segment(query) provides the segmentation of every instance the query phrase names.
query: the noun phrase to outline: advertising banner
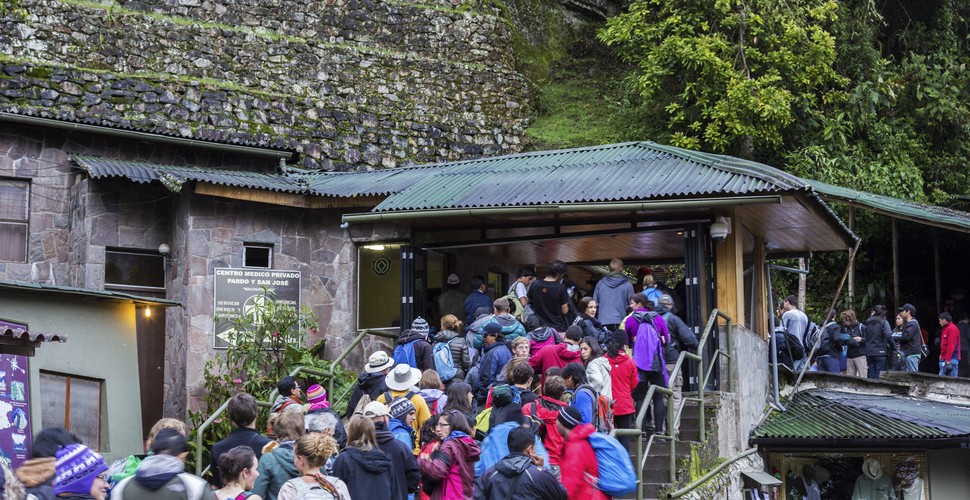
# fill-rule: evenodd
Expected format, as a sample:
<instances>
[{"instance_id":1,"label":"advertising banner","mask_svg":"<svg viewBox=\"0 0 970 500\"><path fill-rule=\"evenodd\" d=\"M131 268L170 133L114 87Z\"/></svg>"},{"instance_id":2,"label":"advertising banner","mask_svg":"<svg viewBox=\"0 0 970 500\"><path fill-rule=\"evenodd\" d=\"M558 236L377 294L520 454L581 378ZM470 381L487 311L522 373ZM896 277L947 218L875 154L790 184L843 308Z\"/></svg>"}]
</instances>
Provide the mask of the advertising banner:
<instances>
[{"instance_id":1,"label":"advertising banner","mask_svg":"<svg viewBox=\"0 0 970 500\"><path fill-rule=\"evenodd\" d=\"M28 358L25 356L2 354L0 358L0 459L4 460L14 470L30 457L31 437L29 394L29 381ZM0 320L0 327L21 328L26 329L26 325Z\"/></svg>"}]
</instances>

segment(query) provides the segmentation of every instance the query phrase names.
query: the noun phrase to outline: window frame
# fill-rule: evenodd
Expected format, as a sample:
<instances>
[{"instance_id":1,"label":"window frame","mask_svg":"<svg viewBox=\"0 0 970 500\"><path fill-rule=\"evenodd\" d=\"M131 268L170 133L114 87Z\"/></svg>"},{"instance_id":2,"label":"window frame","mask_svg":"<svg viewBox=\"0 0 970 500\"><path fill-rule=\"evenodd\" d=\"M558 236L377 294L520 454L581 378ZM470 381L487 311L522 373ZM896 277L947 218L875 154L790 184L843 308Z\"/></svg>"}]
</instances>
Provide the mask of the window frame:
<instances>
[{"instance_id":1,"label":"window frame","mask_svg":"<svg viewBox=\"0 0 970 500\"><path fill-rule=\"evenodd\" d=\"M105 380L96 378L77 375L54 371L44 370L39 370L39 377L49 376L60 377L64 379L65 392L63 421L60 426L70 431L71 417L71 380L76 379L90 382L94 382L98 384L98 395L97 399L98 403L97 422L97 443L93 446L85 444L94 451L102 451L103 436L104 414ZM43 413L44 402L43 390L40 405L42 411L41 418L42 422L48 416Z\"/></svg>"},{"instance_id":2,"label":"window frame","mask_svg":"<svg viewBox=\"0 0 970 500\"><path fill-rule=\"evenodd\" d=\"M103 285L106 290L135 291L155 294L160 293L164 294L167 290L165 279L166 275L165 260L165 256L157 253L157 251L131 248L115 247L105 247L104 270L104 280ZM107 266L109 253L135 255L156 258L160 259L162 267L163 285L158 287L147 285L133 285L118 283L112 283L107 280Z\"/></svg>"},{"instance_id":3,"label":"window frame","mask_svg":"<svg viewBox=\"0 0 970 500\"><path fill-rule=\"evenodd\" d=\"M0 262L27 262L29 257L30 233L30 202L32 190L32 184L30 179L22 178L1 176L0 180L13 183L22 183L26 186L25 198L25 219L12 219L0 218L0 225L23 225L25 233L23 251L23 259L17 260L3 259L0 253Z\"/></svg>"},{"instance_id":4,"label":"window frame","mask_svg":"<svg viewBox=\"0 0 970 500\"><path fill-rule=\"evenodd\" d=\"M242 262L242 267L252 269L273 269L273 263L274 245L270 243L245 242L243 243ZM250 248L259 249L264 249L268 251L267 260L267 266L258 266L250 265L247 261L247 253Z\"/></svg>"}]
</instances>

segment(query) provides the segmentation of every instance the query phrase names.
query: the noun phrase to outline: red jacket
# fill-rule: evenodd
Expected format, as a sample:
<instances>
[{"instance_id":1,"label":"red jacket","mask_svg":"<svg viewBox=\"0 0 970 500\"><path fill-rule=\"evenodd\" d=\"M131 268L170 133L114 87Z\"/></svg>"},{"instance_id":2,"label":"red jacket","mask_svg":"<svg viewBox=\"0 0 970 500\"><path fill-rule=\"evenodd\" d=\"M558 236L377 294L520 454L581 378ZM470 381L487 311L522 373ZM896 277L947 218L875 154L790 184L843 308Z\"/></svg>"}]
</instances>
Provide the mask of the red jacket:
<instances>
[{"instance_id":1,"label":"red jacket","mask_svg":"<svg viewBox=\"0 0 970 500\"><path fill-rule=\"evenodd\" d=\"M535 408L536 417L542 420L545 431L545 437L542 442L549 456L549 463L552 465L559 465L564 445L564 439L558 431L556 422L560 408L567 405L564 403L546 396L541 396L536 400L522 407L522 413L528 418L532 418L533 408Z\"/></svg>"},{"instance_id":2,"label":"red jacket","mask_svg":"<svg viewBox=\"0 0 970 500\"><path fill-rule=\"evenodd\" d=\"M632 414L636 411L632 396L632 392L639 383L639 379L636 365L624 350L620 350L617 356L612 358L607 357L611 367L610 376L612 383L612 394L614 401L614 415L621 416Z\"/></svg>"},{"instance_id":3,"label":"red jacket","mask_svg":"<svg viewBox=\"0 0 970 500\"><path fill-rule=\"evenodd\" d=\"M941 347L940 361L948 363L953 359L960 360L960 337L959 330L953 322L949 322L942 330L941 339Z\"/></svg>"},{"instance_id":4,"label":"red jacket","mask_svg":"<svg viewBox=\"0 0 970 500\"><path fill-rule=\"evenodd\" d=\"M575 362L582 363L581 358L581 352L578 347L573 350L568 348L572 345L566 342L545 346L529 359L529 363L534 371L542 376L542 382L544 386L545 373L549 368L554 367L564 368L568 363Z\"/></svg>"},{"instance_id":5,"label":"red jacket","mask_svg":"<svg viewBox=\"0 0 970 500\"><path fill-rule=\"evenodd\" d=\"M589 436L595 432L595 428L590 424L580 424L571 431L565 446L565 451L560 465L562 473L562 482L566 489L569 500L609 500L609 497L590 484L591 482L587 476L598 479L598 467L594 452L588 440Z\"/></svg>"}]
</instances>

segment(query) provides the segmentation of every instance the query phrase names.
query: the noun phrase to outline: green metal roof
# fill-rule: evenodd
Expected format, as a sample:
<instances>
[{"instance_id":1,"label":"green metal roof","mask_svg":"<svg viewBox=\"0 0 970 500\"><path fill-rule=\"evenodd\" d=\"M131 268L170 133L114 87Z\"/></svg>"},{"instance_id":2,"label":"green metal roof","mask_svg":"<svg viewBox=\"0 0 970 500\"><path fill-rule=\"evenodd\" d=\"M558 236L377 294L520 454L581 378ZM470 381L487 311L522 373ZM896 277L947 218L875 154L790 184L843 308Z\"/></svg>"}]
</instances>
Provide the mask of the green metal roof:
<instances>
[{"instance_id":1,"label":"green metal roof","mask_svg":"<svg viewBox=\"0 0 970 500\"><path fill-rule=\"evenodd\" d=\"M800 442L825 440L829 442L871 440L885 445L888 439L895 442L906 441L952 439L970 442L970 407L915 398L891 395L877 395L826 390L811 390L798 393L785 412L775 411L752 434L751 442L755 444L789 444L796 445Z\"/></svg>"},{"instance_id":2,"label":"green metal roof","mask_svg":"<svg viewBox=\"0 0 970 500\"><path fill-rule=\"evenodd\" d=\"M527 153L397 169L408 181L375 208L373 212L454 208L517 207L534 205L671 199L691 197L724 197L788 193L796 191L811 192L810 187L801 179L769 166L726 156L709 154L646 142L632 142L570 149ZM328 176L321 183L332 182ZM385 182L395 182L392 176Z\"/></svg>"},{"instance_id":3,"label":"green metal roof","mask_svg":"<svg viewBox=\"0 0 970 500\"><path fill-rule=\"evenodd\" d=\"M167 165L138 161L109 159L79 155L74 155L71 159L93 179L113 177L123 177L137 183L161 182L176 192L186 181L198 181L227 186L251 188L290 193L309 193L301 176L259 172Z\"/></svg>"},{"instance_id":4,"label":"green metal roof","mask_svg":"<svg viewBox=\"0 0 970 500\"><path fill-rule=\"evenodd\" d=\"M70 295L81 297L89 297L108 300L166 307L182 305L178 302L172 300L141 296L121 292L91 289L11 280L0 280L0 289L16 290L26 292L35 292Z\"/></svg>"},{"instance_id":5,"label":"green metal roof","mask_svg":"<svg viewBox=\"0 0 970 500\"><path fill-rule=\"evenodd\" d=\"M823 199L833 202L841 202L871 210L885 215L961 232L970 232L970 213L938 206L910 201L859 191L837 186L814 180L806 180L820 195Z\"/></svg>"}]
</instances>

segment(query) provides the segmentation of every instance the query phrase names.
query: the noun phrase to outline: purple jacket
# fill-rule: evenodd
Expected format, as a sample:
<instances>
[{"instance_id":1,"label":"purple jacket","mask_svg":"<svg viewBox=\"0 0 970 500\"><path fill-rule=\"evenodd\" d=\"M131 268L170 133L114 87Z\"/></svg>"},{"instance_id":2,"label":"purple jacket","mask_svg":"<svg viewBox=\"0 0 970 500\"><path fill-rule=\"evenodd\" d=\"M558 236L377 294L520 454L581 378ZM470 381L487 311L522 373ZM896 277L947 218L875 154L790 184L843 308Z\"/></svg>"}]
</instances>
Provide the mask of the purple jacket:
<instances>
[{"instance_id":1,"label":"purple jacket","mask_svg":"<svg viewBox=\"0 0 970 500\"><path fill-rule=\"evenodd\" d=\"M646 371L656 371L659 365L659 371L663 373L666 385L667 375L663 352L663 346L670 341L666 324L661 315L645 309L638 309L625 321L625 327L629 335L635 335L633 347L633 359L639 370ZM642 334L638 331L641 324L648 317L652 320L654 328L657 332L657 336Z\"/></svg>"}]
</instances>

